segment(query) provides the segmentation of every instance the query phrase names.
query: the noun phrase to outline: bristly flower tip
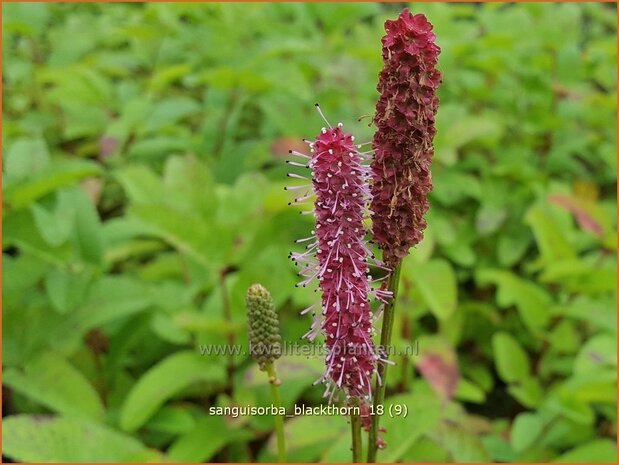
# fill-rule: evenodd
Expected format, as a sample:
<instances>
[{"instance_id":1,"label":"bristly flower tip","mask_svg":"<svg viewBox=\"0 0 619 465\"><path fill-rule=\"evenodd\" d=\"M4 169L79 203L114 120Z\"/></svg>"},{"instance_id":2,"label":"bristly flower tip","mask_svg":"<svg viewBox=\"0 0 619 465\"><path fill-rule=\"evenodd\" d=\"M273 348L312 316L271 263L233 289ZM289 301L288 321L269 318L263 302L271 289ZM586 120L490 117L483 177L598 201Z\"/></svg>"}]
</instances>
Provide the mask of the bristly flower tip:
<instances>
[{"instance_id":1,"label":"bristly flower tip","mask_svg":"<svg viewBox=\"0 0 619 465\"><path fill-rule=\"evenodd\" d=\"M362 163L368 158L358 150L352 134L344 131L341 123L333 127L316 106L326 125L311 145L312 155L306 166L312 170L312 190L315 197L312 212L315 216L315 227L311 236L296 242L309 242L304 252L293 252L290 257L300 268L299 274L305 278L297 285L306 286L316 279L322 295L322 310L316 313L314 322L305 337L312 342L320 333L324 335L328 353L325 360L326 371L319 381L328 384L325 394L331 401L334 394L342 388L348 396L369 400L371 396L371 379L379 359L374 349L372 324L373 316L370 305L370 296L383 301L389 296L385 291L372 289L368 261L372 255L365 240L366 230L363 222L369 215L368 207L370 199L368 180L370 176L370 168ZM311 307L300 313L309 313ZM302 199L310 198L307 193Z\"/></svg>"},{"instance_id":2,"label":"bristly flower tip","mask_svg":"<svg viewBox=\"0 0 619 465\"><path fill-rule=\"evenodd\" d=\"M432 25L423 14L412 15L408 9L404 9L396 21L387 20L385 24L386 35L382 38L384 67L380 73L377 89L380 94L374 119L378 129L373 138L374 158L372 162L373 188L372 214L374 239L383 252L383 258L388 265L394 266L407 255L410 248L421 241L426 224L424 216L429 207L427 196L432 188L430 167L434 151L435 117L438 107L437 89L441 82L441 74L436 68L440 49L436 44Z\"/></svg>"}]
</instances>

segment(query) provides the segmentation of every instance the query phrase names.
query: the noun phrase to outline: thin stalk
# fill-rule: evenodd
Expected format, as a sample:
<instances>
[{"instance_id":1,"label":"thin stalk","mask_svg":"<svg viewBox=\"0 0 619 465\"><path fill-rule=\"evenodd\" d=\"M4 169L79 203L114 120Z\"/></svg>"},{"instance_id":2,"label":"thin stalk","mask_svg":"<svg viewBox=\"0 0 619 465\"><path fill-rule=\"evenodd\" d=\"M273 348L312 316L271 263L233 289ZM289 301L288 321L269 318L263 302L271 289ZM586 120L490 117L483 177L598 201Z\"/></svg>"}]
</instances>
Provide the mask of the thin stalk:
<instances>
[{"instance_id":1,"label":"thin stalk","mask_svg":"<svg viewBox=\"0 0 619 465\"><path fill-rule=\"evenodd\" d=\"M274 367L272 363L270 363L265 365L265 370L269 377L274 408L279 411L282 405L279 390L279 386L281 382L278 378ZM286 461L284 426L284 421L281 415L277 414L275 417L275 424L278 458L278 462L282 463Z\"/></svg>"},{"instance_id":2,"label":"thin stalk","mask_svg":"<svg viewBox=\"0 0 619 465\"><path fill-rule=\"evenodd\" d=\"M376 380L374 392L373 413L369 434L367 462L372 463L376 461L376 456L378 448L377 443L380 415L375 414L384 401L386 389L387 371L388 363L382 363L378 365L378 375ZM380 344L380 348L384 350L385 358L388 357L390 348L394 317L401 266L399 262L394 268L388 282L388 290L392 292L392 297L385 307L383 315ZM379 380L382 380L382 384Z\"/></svg>"},{"instance_id":3,"label":"thin stalk","mask_svg":"<svg viewBox=\"0 0 619 465\"><path fill-rule=\"evenodd\" d=\"M352 445L352 463L362 463L362 449L361 426L361 418L359 410L359 402L356 398L352 400L351 405L354 409L351 409L351 423Z\"/></svg>"}]
</instances>

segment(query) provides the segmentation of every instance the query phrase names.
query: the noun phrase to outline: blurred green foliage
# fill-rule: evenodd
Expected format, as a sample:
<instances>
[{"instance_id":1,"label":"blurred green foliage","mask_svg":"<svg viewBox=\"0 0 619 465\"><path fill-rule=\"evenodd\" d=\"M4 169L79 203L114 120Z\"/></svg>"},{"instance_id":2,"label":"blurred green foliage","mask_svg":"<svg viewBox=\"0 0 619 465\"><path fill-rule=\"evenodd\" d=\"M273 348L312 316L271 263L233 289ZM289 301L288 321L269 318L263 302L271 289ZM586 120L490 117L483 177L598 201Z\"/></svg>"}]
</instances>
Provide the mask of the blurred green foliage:
<instances>
[{"instance_id":1,"label":"blurred green foliage","mask_svg":"<svg viewBox=\"0 0 619 465\"><path fill-rule=\"evenodd\" d=\"M269 405L268 384L248 357L234 356L232 379L227 379L228 357L200 355L201 344L248 343L243 298L248 285L261 281L275 297L285 341L297 341L310 322L296 313L317 299L311 291L294 288L296 270L286 258L294 239L306 236L311 222L286 205L284 156L304 137L313 137L322 124L312 105L318 100L331 120L344 122L362 140L371 138L372 128L356 118L373 113L383 21L396 16L401 5L359 4L65 4L11 3L3 5L3 278L4 454L22 461L246 461L275 459L272 417L220 417L207 415L208 406ZM432 4L411 5L435 24L444 72L426 240L405 261L395 332L399 347L419 340L419 355L396 358L398 365L389 371L387 403L408 405L407 418L383 418L388 446L381 454L384 461L511 461L616 462L616 12L613 4ZM301 417L286 420L290 461L349 461L350 438L345 418ZM321 359L288 356L278 361L284 405L321 403L321 388L311 386L323 368Z\"/></svg>"}]
</instances>

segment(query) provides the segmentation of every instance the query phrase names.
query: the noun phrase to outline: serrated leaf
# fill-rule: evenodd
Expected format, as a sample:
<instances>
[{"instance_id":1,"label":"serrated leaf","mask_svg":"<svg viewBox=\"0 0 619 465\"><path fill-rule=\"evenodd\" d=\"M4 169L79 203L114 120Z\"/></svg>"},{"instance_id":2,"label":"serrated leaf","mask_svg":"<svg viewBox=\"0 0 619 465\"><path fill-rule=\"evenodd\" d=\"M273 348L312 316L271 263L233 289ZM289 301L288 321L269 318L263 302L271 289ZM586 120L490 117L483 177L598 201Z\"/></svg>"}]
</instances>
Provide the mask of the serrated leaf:
<instances>
[{"instance_id":1,"label":"serrated leaf","mask_svg":"<svg viewBox=\"0 0 619 465\"><path fill-rule=\"evenodd\" d=\"M204 357L197 353L189 352L178 352L169 356L150 369L138 380L129 393L123 405L120 415L120 427L126 431L134 431L142 425L171 397L190 385L199 381L214 383L222 382L224 375L223 368L210 362Z\"/></svg>"}]
</instances>

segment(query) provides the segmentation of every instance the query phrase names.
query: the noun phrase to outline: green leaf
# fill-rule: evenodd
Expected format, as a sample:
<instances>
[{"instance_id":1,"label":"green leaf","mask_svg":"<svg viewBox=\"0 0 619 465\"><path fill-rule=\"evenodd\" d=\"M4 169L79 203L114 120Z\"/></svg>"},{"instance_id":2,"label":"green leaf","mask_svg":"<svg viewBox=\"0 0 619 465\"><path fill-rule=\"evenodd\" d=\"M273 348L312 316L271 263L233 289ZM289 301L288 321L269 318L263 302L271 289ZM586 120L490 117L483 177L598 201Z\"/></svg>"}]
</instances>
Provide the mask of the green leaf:
<instances>
[{"instance_id":1,"label":"green leaf","mask_svg":"<svg viewBox=\"0 0 619 465\"><path fill-rule=\"evenodd\" d=\"M493 462L516 462L516 455L507 441L499 433L494 435L486 435L482 437L482 442L484 446L489 453Z\"/></svg>"},{"instance_id":2,"label":"green leaf","mask_svg":"<svg viewBox=\"0 0 619 465\"><path fill-rule=\"evenodd\" d=\"M188 64L176 64L164 68L155 73L152 77L151 84L150 84L153 91L157 92L163 90L173 82L188 74L191 70L191 66Z\"/></svg>"},{"instance_id":3,"label":"green leaf","mask_svg":"<svg viewBox=\"0 0 619 465\"><path fill-rule=\"evenodd\" d=\"M164 136L155 136L150 138L140 140L130 146L129 153L130 157L138 159L149 159L153 160L158 159L162 159L170 155L178 153L184 153L190 150L187 138Z\"/></svg>"},{"instance_id":4,"label":"green leaf","mask_svg":"<svg viewBox=\"0 0 619 465\"><path fill-rule=\"evenodd\" d=\"M617 446L615 442L608 439L597 439L582 445L581 445L565 453L553 461L556 463L617 463Z\"/></svg>"},{"instance_id":5,"label":"green leaf","mask_svg":"<svg viewBox=\"0 0 619 465\"><path fill-rule=\"evenodd\" d=\"M162 181L153 172L153 171L142 165L130 165L116 172L115 176L118 181L123 187L131 202L135 204L142 204L163 203L165 199L165 194Z\"/></svg>"},{"instance_id":6,"label":"green leaf","mask_svg":"<svg viewBox=\"0 0 619 465\"><path fill-rule=\"evenodd\" d=\"M100 220L96 208L83 190L75 190L73 196L73 201L76 212L75 225L75 237L77 248L82 259L95 265L101 265L103 258L103 244Z\"/></svg>"},{"instance_id":7,"label":"green leaf","mask_svg":"<svg viewBox=\"0 0 619 465\"><path fill-rule=\"evenodd\" d=\"M486 395L483 389L482 389L475 384L465 379L461 378L458 383L457 389L455 393L455 398L463 401L481 404L486 401Z\"/></svg>"},{"instance_id":8,"label":"green leaf","mask_svg":"<svg viewBox=\"0 0 619 465\"><path fill-rule=\"evenodd\" d=\"M33 175L45 169L49 163L49 154L47 146L44 140L40 139L29 139L23 138L15 141L11 146L6 155L4 162L4 172L7 182L11 182L21 180Z\"/></svg>"},{"instance_id":9,"label":"green leaf","mask_svg":"<svg viewBox=\"0 0 619 465\"><path fill-rule=\"evenodd\" d=\"M350 463L351 459L351 437L347 434L341 434L339 437L326 446L324 453L317 462L321 463ZM362 458L367 453L366 444L362 444Z\"/></svg>"},{"instance_id":10,"label":"green leaf","mask_svg":"<svg viewBox=\"0 0 619 465\"><path fill-rule=\"evenodd\" d=\"M531 413L525 412L518 415L514 421L511 431L511 443L514 451L521 452L533 445L543 430L546 422L538 415Z\"/></svg>"},{"instance_id":11,"label":"green leaf","mask_svg":"<svg viewBox=\"0 0 619 465\"><path fill-rule=\"evenodd\" d=\"M341 418L322 415L301 415L291 419L287 419L284 427L287 455L287 460L291 462L310 461L315 461L326 448L341 436L350 434L345 421ZM270 437L268 444L259 457L260 462L270 462L276 459L276 449L275 434Z\"/></svg>"},{"instance_id":12,"label":"green leaf","mask_svg":"<svg viewBox=\"0 0 619 465\"><path fill-rule=\"evenodd\" d=\"M198 421L194 428L189 432L179 437L170 447L167 452L172 461L177 462L208 462L216 452L224 446L233 441L244 441L250 439L252 436L251 432L244 430L238 430L230 429L226 424L225 418L221 416L209 416Z\"/></svg>"},{"instance_id":13,"label":"green leaf","mask_svg":"<svg viewBox=\"0 0 619 465\"><path fill-rule=\"evenodd\" d=\"M229 246L227 239L219 235L216 240L215 232L202 218L192 214L178 211L164 205L136 205L129 210L131 214L146 226L149 235L161 238L181 252L186 254L205 266L212 266L213 261L219 262Z\"/></svg>"},{"instance_id":14,"label":"green leaf","mask_svg":"<svg viewBox=\"0 0 619 465\"><path fill-rule=\"evenodd\" d=\"M50 211L38 203L32 203L31 208L34 221L41 236L47 243L53 246L58 246L65 242L70 236L75 224L76 216L76 210L72 200L72 194L64 189L57 192L54 208Z\"/></svg>"},{"instance_id":15,"label":"green leaf","mask_svg":"<svg viewBox=\"0 0 619 465\"><path fill-rule=\"evenodd\" d=\"M531 241L531 236L527 233L515 233L505 232L500 235L497 242L497 255L500 265L507 267L512 265L520 260L530 245Z\"/></svg>"},{"instance_id":16,"label":"green leaf","mask_svg":"<svg viewBox=\"0 0 619 465\"><path fill-rule=\"evenodd\" d=\"M597 296L595 299L587 296L582 295L576 297L568 304L564 304L564 306L558 306L554 308L554 313L560 316L564 315L590 325L598 330L602 329L616 334L617 328L617 324L616 301L615 296Z\"/></svg>"},{"instance_id":17,"label":"green leaf","mask_svg":"<svg viewBox=\"0 0 619 465\"><path fill-rule=\"evenodd\" d=\"M170 157L166 162L163 181L154 175L151 171L140 167L130 167L118 172L117 177L129 195L133 204L130 210L131 217L138 220L141 225L141 234L160 238L205 266L209 268L223 260L225 255L233 245L234 235L219 229L223 222L212 220L217 211L217 200L211 176L205 166L194 157ZM230 218L236 210L226 210L226 217Z\"/></svg>"},{"instance_id":18,"label":"green leaf","mask_svg":"<svg viewBox=\"0 0 619 465\"><path fill-rule=\"evenodd\" d=\"M86 271L81 271L77 273L60 269L54 269L46 276L45 283L45 287L51 303L59 313L67 313L75 309L84 299L91 280L91 274Z\"/></svg>"},{"instance_id":19,"label":"green leaf","mask_svg":"<svg viewBox=\"0 0 619 465\"><path fill-rule=\"evenodd\" d=\"M195 101L187 97L179 97L162 100L155 105L151 114L144 124L147 131L155 131L167 125L171 125L180 120L199 111L200 105Z\"/></svg>"},{"instance_id":20,"label":"green leaf","mask_svg":"<svg viewBox=\"0 0 619 465\"><path fill-rule=\"evenodd\" d=\"M476 229L481 236L488 235L497 231L507 218L507 209L503 206L498 206L491 203L484 203L477 212L475 220Z\"/></svg>"},{"instance_id":21,"label":"green leaf","mask_svg":"<svg viewBox=\"0 0 619 465\"><path fill-rule=\"evenodd\" d=\"M184 434L190 432L195 428L196 424L195 412L190 408L185 405L176 405L172 406L164 406L148 421L144 428L148 430L160 433L165 433L175 435Z\"/></svg>"},{"instance_id":22,"label":"green leaf","mask_svg":"<svg viewBox=\"0 0 619 465\"><path fill-rule=\"evenodd\" d=\"M479 199L481 195L481 183L479 179L472 175L467 174L451 169L442 169L433 174L434 187L432 192L432 196L436 197L444 206L453 206L469 197Z\"/></svg>"},{"instance_id":23,"label":"green leaf","mask_svg":"<svg viewBox=\"0 0 619 465\"><path fill-rule=\"evenodd\" d=\"M453 424L449 422L443 422L432 432L431 437L449 451L452 461L460 463L463 462L484 463L490 460L488 453L477 435L466 429L463 425Z\"/></svg>"},{"instance_id":24,"label":"green leaf","mask_svg":"<svg viewBox=\"0 0 619 465\"><path fill-rule=\"evenodd\" d=\"M494 333L492 340L492 346L495 357L495 362L496 368L501 378L507 382L518 382L524 380L529 377L530 371L530 363L527 355L518 342L510 334L503 332Z\"/></svg>"},{"instance_id":25,"label":"green leaf","mask_svg":"<svg viewBox=\"0 0 619 465\"><path fill-rule=\"evenodd\" d=\"M26 207L39 198L55 190L65 186L74 184L77 181L86 177L99 175L100 170L98 166L90 162L74 160L65 160L54 163L20 183L12 183L5 187L3 201L11 207L17 209Z\"/></svg>"},{"instance_id":26,"label":"green leaf","mask_svg":"<svg viewBox=\"0 0 619 465\"><path fill-rule=\"evenodd\" d=\"M422 437L412 445L406 453L402 457L402 463L413 463L417 462L426 463L448 463L450 459L448 452L435 441L427 437Z\"/></svg>"},{"instance_id":27,"label":"green leaf","mask_svg":"<svg viewBox=\"0 0 619 465\"><path fill-rule=\"evenodd\" d=\"M444 320L450 317L457 305L457 284L455 274L450 263L444 260L436 259L425 263L412 263L408 261L411 265L406 267L407 276L410 276L413 282L419 290L424 300L434 315L440 320Z\"/></svg>"},{"instance_id":28,"label":"green leaf","mask_svg":"<svg viewBox=\"0 0 619 465\"><path fill-rule=\"evenodd\" d=\"M413 394L405 394L389 397L385 402L385 412L382 417L381 424L388 432L385 438L388 443L388 447L379 453L378 458L381 462L396 462L401 458L415 441L438 426L441 417L440 398L426 388L418 387ZM388 414L394 411L392 406L400 406L406 409L409 414L397 416Z\"/></svg>"},{"instance_id":29,"label":"green leaf","mask_svg":"<svg viewBox=\"0 0 619 465\"><path fill-rule=\"evenodd\" d=\"M587 341L582 348L574 361L574 373L583 375L589 372L598 371L601 367L616 368L617 364L617 342L615 337L605 334L598 334Z\"/></svg>"},{"instance_id":30,"label":"green leaf","mask_svg":"<svg viewBox=\"0 0 619 465\"><path fill-rule=\"evenodd\" d=\"M90 330L127 317L145 310L153 304L153 297L148 286L128 276L106 276L92 282L82 304L77 306L73 311L62 316L52 311L43 312L35 308L30 312L35 318L33 324L36 323L37 335L45 340L45 344L64 352L68 352L77 349L82 341L83 336ZM24 331L22 337L27 338L32 336L30 332ZM14 324L19 324L24 319L17 319ZM17 318L17 311L12 317Z\"/></svg>"},{"instance_id":31,"label":"green leaf","mask_svg":"<svg viewBox=\"0 0 619 465\"><path fill-rule=\"evenodd\" d=\"M24 369L10 368L4 372L4 381L8 386L53 410L61 414L85 417L95 420L103 418L104 408L98 393L81 373L61 356L51 352L46 352L36 359L28 363Z\"/></svg>"},{"instance_id":32,"label":"green leaf","mask_svg":"<svg viewBox=\"0 0 619 465\"><path fill-rule=\"evenodd\" d=\"M165 201L168 205L172 205L176 209L198 213L205 218L214 217L217 210L217 199L213 177L208 167L193 156L175 156L167 159L165 164L163 182L167 193ZM251 187L257 187L254 182ZM257 195L258 200L262 197Z\"/></svg>"},{"instance_id":33,"label":"green leaf","mask_svg":"<svg viewBox=\"0 0 619 465\"><path fill-rule=\"evenodd\" d=\"M17 4L6 5L3 14L2 24L6 31L35 37L42 32L49 17L48 5L40 4Z\"/></svg>"},{"instance_id":34,"label":"green leaf","mask_svg":"<svg viewBox=\"0 0 619 465\"><path fill-rule=\"evenodd\" d=\"M530 408L538 408L543 399L544 393L538 379L534 378L527 378L513 384L508 387L508 392L523 405Z\"/></svg>"},{"instance_id":35,"label":"green leaf","mask_svg":"<svg viewBox=\"0 0 619 465\"><path fill-rule=\"evenodd\" d=\"M104 426L75 418L54 417L50 416L18 415L3 418L3 453L17 461L37 463L62 462L86 463L103 462L113 463L126 462L161 462L164 458L159 452L147 448L135 439Z\"/></svg>"},{"instance_id":36,"label":"green leaf","mask_svg":"<svg viewBox=\"0 0 619 465\"><path fill-rule=\"evenodd\" d=\"M552 315L549 310L551 299L547 292L542 288L534 283L521 278L507 271L492 269L483 269L476 272L477 283L482 284L490 282L497 284L498 288L497 297L498 304L502 307L508 307L515 304L523 321L532 331L538 331L547 325Z\"/></svg>"},{"instance_id":37,"label":"green leaf","mask_svg":"<svg viewBox=\"0 0 619 465\"><path fill-rule=\"evenodd\" d=\"M587 404L596 403L607 403L611 404L616 403L616 380L617 378L616 367L611 368L599 368L595 371L589 370L581 374L576 374L563 382L559 387L559 393L566 399L570 398L579 403Z\"/></svg>"},{"instance_id":38,"label":"green leaf","mask_svg":"<svg viewBox=\"0 0 619 465\"><path fill-rule=\"evenodd\" d=\"M194 352L178 352L169 356L150 369L138 380L129 393L121 410L120 419L120 427L126 431L134 431L142 425L170 398L192 384L201 381L212 383L222 382L224 374L223 368L210 362L199 354Z\"/></svg>"},{"instance_id":39,"label":"green leaf","mask_svg":"<svg viewBox=\"0 0 619 465\"><path fill-rule=\"evenodd\" d=\"M530 225L533 230L534 236L544 262L548 265L560 260L575 258L574 248L570 245L562 228L558 225L548 207L537 205L530 208L526 214L525 218L525 222Z\"/></svg>"},{"instance_id":40,"label":"green leaf","mask_svg":"<svg viewBox=\"0 0 619 465\"><path fill-rule=\"evenodd\" d=\"M128 276L106 276L93 283L85 302L82 306L70 315L70 319L67 324L73 331L84 332L123 317L128 316L143 310L153 303L147 287L138 281Z\"/></svg>"}]
</instances>

